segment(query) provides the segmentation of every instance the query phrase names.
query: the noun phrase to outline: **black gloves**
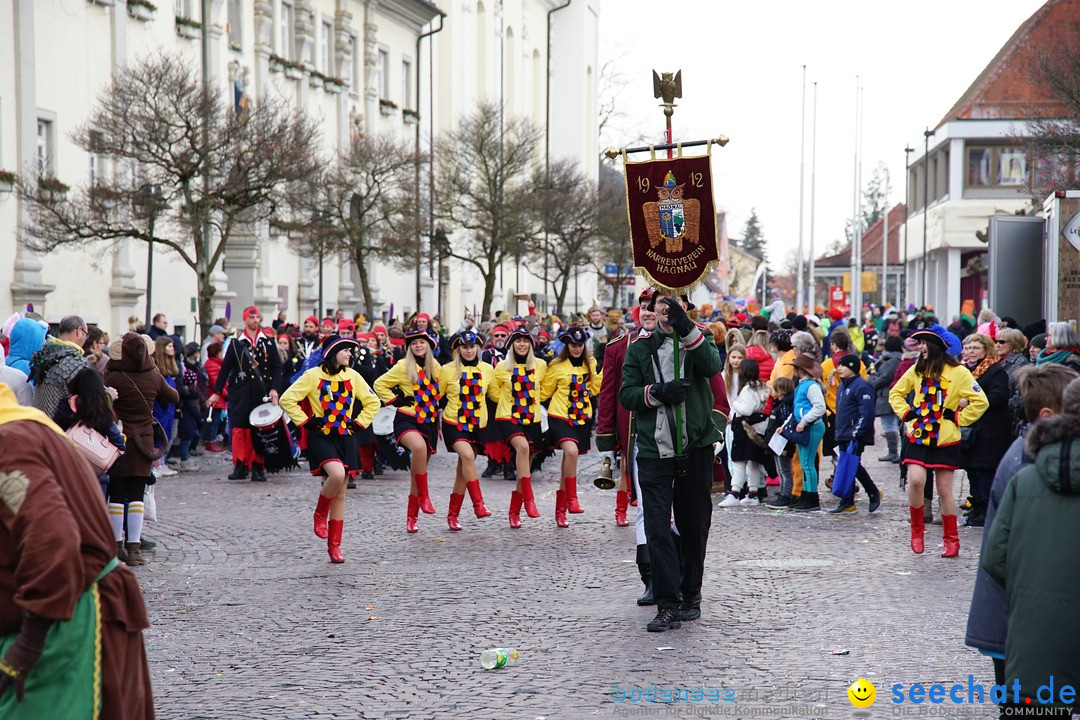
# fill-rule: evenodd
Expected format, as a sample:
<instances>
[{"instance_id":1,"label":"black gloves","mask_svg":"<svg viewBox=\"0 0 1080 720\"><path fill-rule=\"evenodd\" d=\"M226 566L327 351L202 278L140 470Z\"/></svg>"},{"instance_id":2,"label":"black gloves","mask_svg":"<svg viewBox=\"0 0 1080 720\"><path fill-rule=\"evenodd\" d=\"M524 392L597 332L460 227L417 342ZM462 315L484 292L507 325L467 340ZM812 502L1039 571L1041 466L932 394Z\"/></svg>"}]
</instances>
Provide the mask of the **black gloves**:
<instances>
[{"instance_id":1,"label":"black gloves","mask_svg":"<svg viewBox=\"0 0 1080 720\"><path fill-rule=\"evenodd\" d=\"M325 418L312 416L305 425L308 428L309 432L320 432L325 426Z\"/></svg>"},{"instance_id":2,"label":"black gloves","mask_svg":"<svg viewBox=\"0 0 1080 720\"><path fill-rule=\"evenodd\" d=\"M663 383L655 384L649 386L649 393L654 400L665 405L674 405L682 403L685 399L690 385L690 381L686 379L680 379Z\"/></svg>"},{"instance_id":3,"label":"black gloves","mask_svg":"<svg viewBox=\"0 0 1080 720\"><path fill-rule=\"evenodd\" d=\"M684 337L690 334L696 327L693 322L688 316L677 299L666 297L662 300L668 307L668 322L680 337Z\"/></svg>"},{"instance_id":4,"label":"black gloves","mask_svg":"<svg viewBox=\"0 0 1080 720\"><path fill-rule=\"evenodd\" d=\"M0 697L5 692L8 686L14 684L17 702L21 702L24 697L24 685L26 677L39 661L44 650L46 635L53 621L34 614L26 613L20 632L15 641L0 661Z\"/></svg>"},{"instance_id":5,"label":"black gloves","mask_svg":"<svg viewBox=\"0 0 1080 720\"><path fill-rule=\"evenodd\" d=\"M395 400L390 403L390 405L400 408L405 408L414 405L414 400L411 396L407 397L398 389L394 388Z\"/></svg>"}]
</instances>

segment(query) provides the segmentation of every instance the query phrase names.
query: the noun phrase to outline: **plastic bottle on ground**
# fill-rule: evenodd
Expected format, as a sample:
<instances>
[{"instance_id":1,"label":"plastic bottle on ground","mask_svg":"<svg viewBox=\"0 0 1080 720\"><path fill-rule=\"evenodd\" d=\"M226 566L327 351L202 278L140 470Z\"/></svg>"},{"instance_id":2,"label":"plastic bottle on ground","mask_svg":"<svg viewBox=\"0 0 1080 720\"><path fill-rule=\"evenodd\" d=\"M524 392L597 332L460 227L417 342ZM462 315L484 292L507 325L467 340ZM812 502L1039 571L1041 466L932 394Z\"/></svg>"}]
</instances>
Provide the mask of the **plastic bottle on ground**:
<instances>
[{"instance_id":1,"label":"plastic bottle on ground","mask_svg":"<svg viewBox=\"0 0 1080 720\"><path fill-rule=\"evenodd\" d=\"M502 668L518 660L520 655L515 649L499 648L492 648L482 652L480 656L480 663L483 668L489 670Z\"/></svg>"}]
</instances>

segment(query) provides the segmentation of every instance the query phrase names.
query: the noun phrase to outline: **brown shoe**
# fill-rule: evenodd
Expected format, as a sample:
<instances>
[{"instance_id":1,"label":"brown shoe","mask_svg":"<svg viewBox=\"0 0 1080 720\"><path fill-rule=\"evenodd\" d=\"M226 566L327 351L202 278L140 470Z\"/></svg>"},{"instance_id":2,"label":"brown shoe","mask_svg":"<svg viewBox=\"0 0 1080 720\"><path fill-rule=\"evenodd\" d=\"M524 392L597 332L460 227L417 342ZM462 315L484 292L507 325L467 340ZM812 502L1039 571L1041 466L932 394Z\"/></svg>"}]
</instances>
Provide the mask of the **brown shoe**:
<instances>
[{"instance_id":1,"label":"brown shoe","mask_svg":"<svg viewBox=\"0 0 1080 720\"><path fill-rule=\"evenodd\" d=\"M124 543L121 539L120 541L116 541L116 555L119 560L126 563L128 562L128 555L125 548Z\"/></svg>"},{"instance_id":2,"label":"brown shoe","mask_svg":"<svg viewBox=\"0 0 1080 720\"><path fill-rule=\"evenodd\" d=\"M138 566L145 565L146 561L142 552L140 543L136 542L128 542L126 545L126 549L128 557L127 561L126 561L129 566Z\"/></svg>"}]
</instances>

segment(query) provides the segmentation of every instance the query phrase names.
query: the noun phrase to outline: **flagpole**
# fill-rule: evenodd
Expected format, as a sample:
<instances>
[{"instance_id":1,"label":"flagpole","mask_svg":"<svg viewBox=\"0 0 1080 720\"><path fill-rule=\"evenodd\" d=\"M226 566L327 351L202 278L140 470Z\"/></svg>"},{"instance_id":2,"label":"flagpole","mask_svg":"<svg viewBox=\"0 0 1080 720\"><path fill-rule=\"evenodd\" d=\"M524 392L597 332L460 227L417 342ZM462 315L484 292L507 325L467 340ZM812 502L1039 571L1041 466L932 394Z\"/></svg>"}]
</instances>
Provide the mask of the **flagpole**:
<instances>
[{"instance_id":1,"label":"flagpole","mask_svg":"<svg viewBox=\"0 0 1080 720\"><path fill-rule=\"evenodd\" d=\"M816 294L815 230L816 170L816 129L817 107L817 84L816 80L813 84L813 118L811 152L812 157L811 166L810 216L809 253L809 297L807 311L814 314Z\"/></svg>"},{"instance_id":2,"label":"flagpole","mask_svg":"<svg viewBox=\"0 0 1080 720\"><path fill-rule=\"evenodd\" d=\"M802 88L800 161L799 180L799 220L798 243L797 276L796 303L796 312L801 312L805 302L804 267L804 247L803 243L804 215L805 158L805 119L806 97L806 65L802 64Z\"/></svg>"}]
</instances>

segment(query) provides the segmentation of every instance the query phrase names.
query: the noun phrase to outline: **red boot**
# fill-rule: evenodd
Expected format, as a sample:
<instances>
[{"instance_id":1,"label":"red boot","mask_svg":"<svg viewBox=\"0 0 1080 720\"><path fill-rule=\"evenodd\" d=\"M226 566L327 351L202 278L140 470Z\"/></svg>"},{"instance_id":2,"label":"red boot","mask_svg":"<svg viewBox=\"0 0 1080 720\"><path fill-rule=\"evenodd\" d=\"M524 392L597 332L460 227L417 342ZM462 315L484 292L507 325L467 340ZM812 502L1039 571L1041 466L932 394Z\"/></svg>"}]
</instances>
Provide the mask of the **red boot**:
<instances>
[{"instance_id":1,"label":"red boot","mask_svg":"<svg viewBox=\"0 0 1080 720\"><path fill-rule=\"evenodd\" d=\"M345 559L341 553L340 548L343 530L343 520L334 520L332 519L328 521L328 553L332 563L344 563Z\"/></svg>"},{"instance_id":2,"label":"red boot","mask_svg":"<svg viewBox=\"0 0 1080 720\"><path fill-rule=\"evenodd\" d=\"M318 538L325 539L328 537L328 528L327 524L328 514L332 498L325 497L320 493L314 513L314 532Z\"/></svg>"},{"instance_id":3,"label":"red boot","mask_svg":"<svg viewBox=\"0 0 1080 720\"><path fill-rule=\"evenodd\" d=\"M540 517L540 513L536 505L530 476L525 476L520 479L521 489L521 493L525 510L528 517L532 518L536 518Z\"/></svg>"},{"instance_id":4,"label":"red boot","mask_svg":"<svg viewBox=\"0 0 1080 720\"><path fill-rule=\"evenodd\" d=\"M417 490L416 496L418 498L420 510L426 514L435 514L435 509L430 499L428 489L428 476L426 472L415 476L415 482Z\"/></svg>"},{"instance_id":5,"label":"red boot","mask_svg":"<svg viewBox=\"0 0 1080 720\"><path fill-rule=\"evenodd\" d=\"M477 518L482 518L492 515L491 511L485 507L479 481L474 480L467 483L466 487L473 505L475 514Z\"/></svg>"},{"instance_id":6,"label":"red boot","mask_svg":"<svg viewBox=\"0 0 1080 720\"><path fill-rule=\"evenodd\" d=\"M516 490L512 492L509 513L509 524L512 529L521 529L520 512L523 502L523 498L521 493Z\"/></svg>"},{"instance_id":7,"label":"red boot","mask_svg":"<svg viewBox=\"0 0 1080 720\"><path fill-rule=\"evenodd\" d=\"M617 491L617 499L615 511L615 517L616 525L620 527L626 527L630 524L627 519L627 511L630 499L630 495L628 491Z\"/></svg>"},{"instance_id":8,"label":"red boot","mask_svg":"<svg viewBox=\"0 0 1080 720\"><path fill-rule=\"evenodd\" d=\"M415 533L418 531L417 520L419 505L419 500L416 495L409 494L408 498L407 521L407 533Z\"/></svg>"},{"instance_id":9,"label":"red boot","mask_svg":"<svg viewBox=\"0 0 1080 720\"><path fill-rule=\"evenodd\" d=\"M462 529L458 520L458 516L464 499L464 494L451 493L447 518L449 529L453 531L459 531Z\"/></svg>"},{"instance_id":10,"label":"red boot","mask_svg":"<svg viewBox=\"0 0 1080 720\"><path fill-rule=\"evenodd\" d=\"M958 557L960 549L957 527L957 515L942 515L944 547L941 557L949 558L954 557Z\"/></svg>"},{"instance_id":11,"label":"red boot","mask_svg":"<svg viewBox=\"0 0 1080 720\"><path fill-rule=\"evenodd\" d=\"M924 527L923 507L909 507L911 534L911 548L915 554L922 554L924 551ZM955 515L954 520L955 525Z\"/></svg>"},{"instance_id":12,"label":"red boot","mask_svg":"<svg viewBox=\"0 0 1080 720\"><path fill-rule=\"evenodd\" d=\"M585 512L578 502L576 482L577 477L567 477L564 481L566 492L566 506L569 513L574 514L579 514Z\"/></svg>"},{"instance_id":13,"label":"red boot","mask_svg":"<svg viewBox=\"0 0 1080 720\"><path fill-rule=\"evenodd\" d=\"M555 517L557 526L561 528L568 528L569 526L566 516L567 506L567 498L566 491L562 490L557 490L556 494Z\"/></svg>"}]
</instances>

